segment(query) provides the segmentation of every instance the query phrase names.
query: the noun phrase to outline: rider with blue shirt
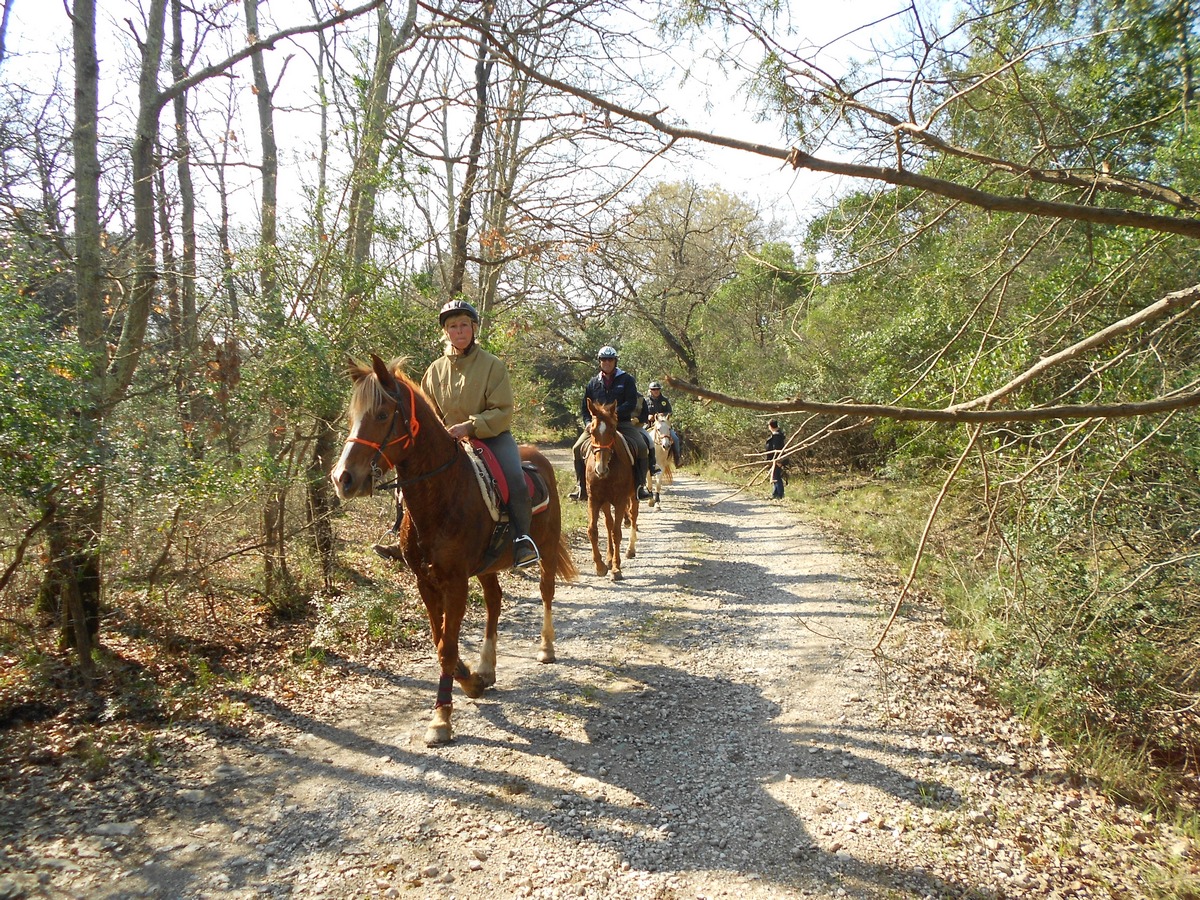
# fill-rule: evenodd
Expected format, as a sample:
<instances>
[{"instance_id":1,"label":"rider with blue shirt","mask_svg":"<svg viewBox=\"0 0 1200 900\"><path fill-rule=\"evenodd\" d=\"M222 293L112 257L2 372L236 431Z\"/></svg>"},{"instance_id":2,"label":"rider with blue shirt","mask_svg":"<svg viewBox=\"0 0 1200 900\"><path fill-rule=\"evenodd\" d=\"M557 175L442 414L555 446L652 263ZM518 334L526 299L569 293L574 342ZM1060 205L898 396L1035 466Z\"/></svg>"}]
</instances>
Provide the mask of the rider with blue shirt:
<instances>
[{"instance_id":1,"label":"rider with blue shirt","mask_svg":"<svg viewBox=\"0 0 1200 900\"><path fill-rule=\"evenodd\" d=\"M569 495L574 499L585 500L587 496L585 464L581 454L581 448L588 438L587 427L592 418L587 409L587 400L601 404L616 403L619 430L635 455L634 475L639 500L650 500L653 495L644 487L649 470L651 446L649 437L644 430L631 421L637 410L640 398L633 376L617 367L618 353L612 346L604 346L597 353L599 371L587 384L581 404L581 416L585 429L573 447L574 465L578 484L576 490Z\"/></svg>"}]
</instances>

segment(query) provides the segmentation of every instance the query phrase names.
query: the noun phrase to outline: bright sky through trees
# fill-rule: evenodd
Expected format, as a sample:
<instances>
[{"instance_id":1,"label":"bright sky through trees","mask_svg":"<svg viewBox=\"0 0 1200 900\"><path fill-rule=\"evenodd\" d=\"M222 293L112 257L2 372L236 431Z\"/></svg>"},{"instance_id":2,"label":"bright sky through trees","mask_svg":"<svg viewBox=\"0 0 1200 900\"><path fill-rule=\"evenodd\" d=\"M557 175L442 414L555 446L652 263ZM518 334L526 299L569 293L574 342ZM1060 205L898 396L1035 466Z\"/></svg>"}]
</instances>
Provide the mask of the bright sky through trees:
<instances>
[{"instance_id":1,"label":"bright sky through trees","mask_svg":"<svg viewBox=\"0 0 1200 900\"><path fill-rule=\"evenodd\" d=\"M693 128L784 147L789 143L775 122L755 121L755 101L740 88L741 74L713 62L720 54L736 54L745 66L753 65L757 46L730 46L722 33L714 32L691 47L692 58L677 58L656 95L666 115L683 119ZM766 217L797 224L811 212L813 196L833 189L835 180L809 172L793 172L773 160L716 147L693 145L684 149L696 155L686 163L686 176L703 183L715 183L760 205ZM908 5L900 0L851 0L833 5L794 1L780 13L780 22L790 21L797 46L826 46L830 71L839 71L849 60L870 58L873 41L884 39ZM0 74L9 82L43 94L57 77L61 89L69 90L71 75L70 29L67 6L35 0L13 0L7 35L7 56ZM307 36L268 53L268 64L275 73L289 60L278 85L276 122L283 154L281 203L301 198L300 184L313 143L316 103L313 40ZM140 23L142 16L133 0L106 0L98 10L98 40L101 70L102 116L132 116L136 83L128 67L133 34L129 22ZM257 131L248 66L237 69L229 89L238 102L239 119L232 123L239 150L248 164L257 158ZM264 2L260 12L263 32L312 20L309 2ZM682 176L679 156L673 155L649 163L644 176L653 180L676 180ZM254 201L253 170L247 170L242 202ZM216 44L197 60L197 66L216 59ZM351 28L366 35L371 19L365 17Z\"/></svg>"}]
</instances>

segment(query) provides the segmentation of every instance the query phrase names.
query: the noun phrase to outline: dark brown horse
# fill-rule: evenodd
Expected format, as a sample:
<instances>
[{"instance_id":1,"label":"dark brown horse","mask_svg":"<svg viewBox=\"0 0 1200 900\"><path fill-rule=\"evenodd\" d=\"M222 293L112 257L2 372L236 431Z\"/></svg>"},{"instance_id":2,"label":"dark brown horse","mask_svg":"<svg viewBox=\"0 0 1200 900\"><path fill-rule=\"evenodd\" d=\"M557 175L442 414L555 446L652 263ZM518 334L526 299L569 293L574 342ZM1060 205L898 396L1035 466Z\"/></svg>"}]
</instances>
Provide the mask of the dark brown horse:
<instances>
[{"instance_id":1,"label":"dark brown horse","mask_svg":"<svg viewBox=\"0 0 1200 900\"><path fill-rule=\"evenodd\" d=\"M424 738L429 746L451 740L452 686L456 679L468 697L477 698L495 682L497 629L502 597L498 573L511 567L511 541L489 565L486 558L494 526L467 450L447 430L418 386L405 375L397 362L386 364L372 353L370 367L353 361L348 372L354 384L348 410L349 437L331 476L338 496L344 499L371 494L383 472L394 472L395 487L402 489L406 510L399 537L403 558L416 577L419 592L426 607L441 674L433 716ZM539 662L555 661L552 610L556 575L570 581L579 575L562 534L559 499L553 469L544 456L532 446L520 446L521 460L533 463L549 488L549 507L532 518L531 535L540 550L543 617ZM468 579L477 576L485 597L486 621L478 666L473 673L459 657L459 637L468 597Z\"/></svg>"},{"instance_id":2,"label":"dark brown horse","mask_svg":"<svg viewBox=\"0 0 1200 900\"><path fill-rule=\"evenodd\" d=\"M588 439L581 449L586 461L585 473L588 496L588 534L591 544L596 573L600 575L610 574L613 581L622 580L620 547L622 536L622 522L629 521L630 535L627 557L634 558L636 554L638 503L632 462L617 428L616 403L597 404L588 398L586 406L592 418L587 427ZM607 558L602 557L599 547L598 519L603 510L608 538Z\"/></svg>"}]
</instances>

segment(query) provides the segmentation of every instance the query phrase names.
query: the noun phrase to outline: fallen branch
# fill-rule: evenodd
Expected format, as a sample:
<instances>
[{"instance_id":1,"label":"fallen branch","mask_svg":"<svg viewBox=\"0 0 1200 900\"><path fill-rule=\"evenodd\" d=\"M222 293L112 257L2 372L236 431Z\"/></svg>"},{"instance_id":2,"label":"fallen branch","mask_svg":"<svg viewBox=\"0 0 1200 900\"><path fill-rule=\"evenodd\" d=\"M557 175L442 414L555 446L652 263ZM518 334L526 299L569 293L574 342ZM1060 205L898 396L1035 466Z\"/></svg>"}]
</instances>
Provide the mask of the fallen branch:
<instances>
[{"instance_id":1,"label":"fallen branch","mask_svg":"<svg viewBox=\"0 0 1200 900\"><path fill-rule=\"evenodd\" d=\"M880 404L869 404L846 401L831 403L794 398L786 401L765 401L741 398L706 389L673 376L667 376L665 380L670 387L698 398L733 407L772 413L804 412L872 418L953 423L992 423L1114 418L1147 415L1200 406L1200 388L1152 400L1114 404L1087 404L1005 410L968 410L960 408L928 409Z\"/></svg>"}]
</instances>

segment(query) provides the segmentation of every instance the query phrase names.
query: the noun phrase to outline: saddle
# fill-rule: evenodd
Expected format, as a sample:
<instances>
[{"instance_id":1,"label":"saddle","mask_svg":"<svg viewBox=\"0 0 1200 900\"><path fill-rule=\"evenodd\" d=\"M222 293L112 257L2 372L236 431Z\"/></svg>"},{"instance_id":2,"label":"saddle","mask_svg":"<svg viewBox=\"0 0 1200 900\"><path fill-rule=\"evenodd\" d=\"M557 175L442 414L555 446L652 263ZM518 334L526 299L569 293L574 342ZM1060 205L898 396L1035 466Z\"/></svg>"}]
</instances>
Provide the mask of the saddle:
<instances>
[{"instance_id":1,"label":"saddle","mask_svg":"<svg viewBox=\"0 0 1200 900\"><path fill-rule=\"evenodd\" d=\"M487 547L477 568L472 574L476 575L488 569L511 544L508 504L510 487L494 454L482 441L472 438L468 442L470 451L468 455L492 520L495 524ZM532 511L535 516L548 508L550 499L549 488L541 474L533 463L523 462L522 467L526 489L530 492Z\"/></svg>"},{"instance_id":2,"label":"saddle","mask_svg":"<svg viewBox=\"0 0 1200 900\"><path fill-rule=\"evenodd\" d=\"M507 506L510 495L510 487L494 454L482 441L471 437L469 444L471 451L469 455L484 499L494 522L507 521ZM522 466L526 489L530 495L533 515L541 513L549 506L550 496L548 484L533 463L523 461Z\"/></svg>"}]
</instances>

